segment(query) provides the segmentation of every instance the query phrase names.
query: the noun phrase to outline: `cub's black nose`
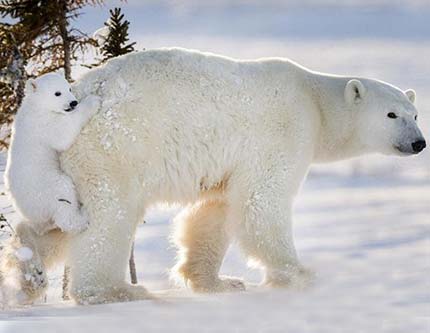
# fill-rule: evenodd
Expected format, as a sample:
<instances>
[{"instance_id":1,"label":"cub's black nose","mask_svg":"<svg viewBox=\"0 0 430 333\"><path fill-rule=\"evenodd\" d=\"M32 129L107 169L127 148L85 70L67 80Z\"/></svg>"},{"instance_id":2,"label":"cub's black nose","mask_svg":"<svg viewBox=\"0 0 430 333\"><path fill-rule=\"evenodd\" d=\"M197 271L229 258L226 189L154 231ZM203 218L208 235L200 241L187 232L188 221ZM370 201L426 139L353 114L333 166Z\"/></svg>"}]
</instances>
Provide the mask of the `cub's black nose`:
<instances>
[{"instance_id":1,"label":"cub's black nose","mask_svg":"<svg viewBox=\"0 0 430 333\"><path fill-rule=\"evenodd\" d=\"M70 104L70 107L75 108L78 104L79 103L75 100L71 102L70 102L69 106Z\"/></svg>"},{"instance_id":2,"label":"cub's black nose","mask_svg":"<svg viewBox=\"0 0 430 333\"><path fill-rule=\"evenodd\" d=\"M419 140L413 143L412 142L412 147L414 152L417 153L421 152L426 146L426 141L424 140Z\"/></svg>"}]
</instances>

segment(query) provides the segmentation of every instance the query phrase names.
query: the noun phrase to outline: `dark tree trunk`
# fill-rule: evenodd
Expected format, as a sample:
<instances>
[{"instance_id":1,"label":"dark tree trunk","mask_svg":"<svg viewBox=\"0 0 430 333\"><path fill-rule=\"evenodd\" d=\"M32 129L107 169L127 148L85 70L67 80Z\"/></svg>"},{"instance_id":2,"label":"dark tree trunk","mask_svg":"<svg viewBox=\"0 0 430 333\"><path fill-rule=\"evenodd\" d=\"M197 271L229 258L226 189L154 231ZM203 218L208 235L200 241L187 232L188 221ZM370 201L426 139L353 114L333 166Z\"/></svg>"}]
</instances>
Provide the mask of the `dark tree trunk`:
<instances>
[{"instance_id":1,"label":"dark tree trunk","mask_svg":"<svg viewBox=\"0 0 430 333\"><path fill-rule=\"evenodd\" d=\"M71 72L71 45L69 35L67 28L68 23L67 22L67 1L63 0L60 0L59 6L60 10L59 17L58 26L62 40L64 57L64 73L66 80L70 82L72 81Z\"/></svg>"},{"instance_id":2,"label":"dark tree trunk","mask_svg":"<svg viewBox=\"0 0 430 333\"><path fill-rule=\"evenodd\" d=\"M63 276L62 295L62 299L64 300L68 300L70 299L69 294L69 286L70 280L69 282L70 274L70 270L69 266L65 265L64 270Z\"/></svg>"},{"instance_id":3,"label":"dark tree trunk","mask_svg":"<svg viewBox=\"0 0 430 333\"><path fill-rule=\"evenodd\" d=\"M133 284L137 284L138 282L137 278L135 262L134 257L134 242L133 242L130 255L129 262L129 266L131 283Z\"/></svg>"},{"instance_id":4,"label":"dark tree trunk","mask_svg":"<svg viewBox=\"0 0 430 333\"><path fill-rule=\"evenodd\" d=\"M14 61L17 63L15 64L18 74L17 72L17 76L15 79L15 84L16 106L16 110L20 107L24 97L25 93L25 86L27 78L27 77L25 69L25 62L22 55L19 50L18 46L16 45L15 44L14 51Z\"/></svg>"}]
</instances>

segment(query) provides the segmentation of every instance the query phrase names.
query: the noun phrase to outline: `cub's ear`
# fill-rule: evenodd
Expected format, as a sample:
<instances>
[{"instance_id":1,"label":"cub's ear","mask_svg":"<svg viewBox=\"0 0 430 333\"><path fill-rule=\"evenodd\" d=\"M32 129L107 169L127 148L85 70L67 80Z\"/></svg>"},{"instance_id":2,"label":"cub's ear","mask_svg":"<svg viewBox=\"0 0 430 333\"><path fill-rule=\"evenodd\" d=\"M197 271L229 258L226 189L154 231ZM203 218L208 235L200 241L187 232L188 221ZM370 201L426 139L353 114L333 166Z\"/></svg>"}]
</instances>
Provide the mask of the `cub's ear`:
<instances>
[{"instance_id":1,"label":"cub's ear","mask_svg":"<svg viewBox=\"0 0 430 333\"><path fill-rule=\"evenodd\" d=\"M34 93L37 89L37 85L35 80L33 79L28 79L26 83L25 90L25 94L32 93Z\"/></svg>"},{"instance_id":2,"label":"cub's ear","mask_svg":"<svg viewBox=\"0 0 430 333\"><path fill-rule=\"evenodd\" d=\"M412 104L414 104L416 100L416 93L413 89L409 89L404 92L407 97Z\"/></svg>"},{"instance_id":3,"label":"cub's ear","mask_svg":"<svg viewBox=\"0 0 430 333\"><path fill-rule=\"evenodd\" d=\"M53 73L55 73L60 76L63 77L65 77L64 68L60 68L58 69Z\"/></svg>"},{"instance_id":4,"label":"cub's ear","mask_svg":"<svg viewBox=\"0 0 430 333\"><path fill-rule=\"evenodd\" d=\"M361 102L364 98L366 94L366 89L362 83L362 82L356 79L351 79L346 85L345 87L344 96L347 103L352 104L357 104Z\"/></svg>"}]
</instances>

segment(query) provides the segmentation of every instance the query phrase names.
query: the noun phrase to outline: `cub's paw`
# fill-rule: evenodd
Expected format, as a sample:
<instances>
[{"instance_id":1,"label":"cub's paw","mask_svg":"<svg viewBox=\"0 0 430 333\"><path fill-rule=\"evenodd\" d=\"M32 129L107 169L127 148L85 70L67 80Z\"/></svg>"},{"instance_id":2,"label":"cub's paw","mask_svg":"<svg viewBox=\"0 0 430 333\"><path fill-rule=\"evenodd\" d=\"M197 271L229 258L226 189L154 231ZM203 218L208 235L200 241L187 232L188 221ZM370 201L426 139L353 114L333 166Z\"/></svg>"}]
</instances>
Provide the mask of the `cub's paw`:
<instances>
[{"instance_id":1,"label":"cub's paw","mask_svg":"<svg viewBox=\"0 0 430 333\"><path fill-rule=\"evenodd\" d=\"M314 272L300 265L291 265L282 270L267 270L265 278L264 285L274 288L285 288L300 289L304 289L310 286L314 281L316 277Z\"/></svg>"},{"instance_id":2,"label":"cub's paw","mask_svg":"<svg viewBox=\"0 0 430 333\"><path fill-rule=\"evenodd\" d=\"M78 219L77 219L68 232L74 234L78 234L88 229L89 225L89 219L83 216L82 216Z\"/></svg>"},{"instance_id":3,"label":"cub's paw","mask_svg":"<svg viewBox=\"0 0 430 333\"><path fill-rule=\"evenodd\" d=\"M66 219L60 219L56 221L57 226L64 232L74 234L78 234L84 231L88 228L89 224L89 217L85 210L82 207L80 210L75 213L77 214L71 214L71 216Z\"/></svg>"},{"instance_id":4,"label":"cub's paw","mask_svg":"<svg viewBox=\"0 0 430 333\"><path fill-rule=\"evenodd\" d=\"M39 298L45 293L48 286L48 279L46 274L46 270L43 264L37 255L33 255L32 257L27 260L18 260L19 272L18 279L21 291L24 295L23 299L20 299L21 303L32 303L34 300ZM27 249L31 251L29 248L21 248L16 251Z\"/></svg>"},{"instance_id":5,"label":"cub's paw","mask_svg":"<svg viewBox=\"0 0 430 333\"><path fill-rule=\"evenodd\" d=\"M81 104L85 109L85 111L90 113L93 114L97 113L101 105L102 101L102 100L99 96L93 95L91 95L87 97L81 102Z\"/></svg>"},{"instance_id":6,"label":"cub's paw","mask_svg":"<svg viewBox=\"0 0 430 333\"><path fill-rule=\"evenodd\" d=\"M76 223L74 223L72 232L77 233L79 233L85 231L89 226L89 220L90 222L89 216L87 212L84 207L81 207L79 210L79 216L76 221Z\"/></svg>"}]
</instances>

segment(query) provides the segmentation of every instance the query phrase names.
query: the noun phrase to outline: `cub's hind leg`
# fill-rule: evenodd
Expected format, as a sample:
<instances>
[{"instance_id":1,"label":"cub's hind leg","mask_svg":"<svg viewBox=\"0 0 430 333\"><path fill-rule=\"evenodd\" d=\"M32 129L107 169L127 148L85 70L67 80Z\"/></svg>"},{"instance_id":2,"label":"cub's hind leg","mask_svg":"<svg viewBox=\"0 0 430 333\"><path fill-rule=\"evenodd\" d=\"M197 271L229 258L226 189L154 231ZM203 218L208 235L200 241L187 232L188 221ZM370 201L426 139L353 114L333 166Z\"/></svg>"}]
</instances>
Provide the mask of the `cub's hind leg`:
<instances>
[{"instance_id":1,"label":"cub's hind leg","mask_svg":"<svg viewBox=\"0 0 430 333\"><path fill-rule=\"evenodd\" d=\"M12 303L32 303L44 295L48 286L47 269L64 260L68 241L68 236L58 230L52 230L43 235L38 234L25 222L21 222L15 228L15 233L11 239L6 242L0 256L0 275L4 278L0 282L4 290L11 289L6 287L10 285L13 289L17 288L18 294L13 293L7 296Z\"/></svg>"}]
</instances>

